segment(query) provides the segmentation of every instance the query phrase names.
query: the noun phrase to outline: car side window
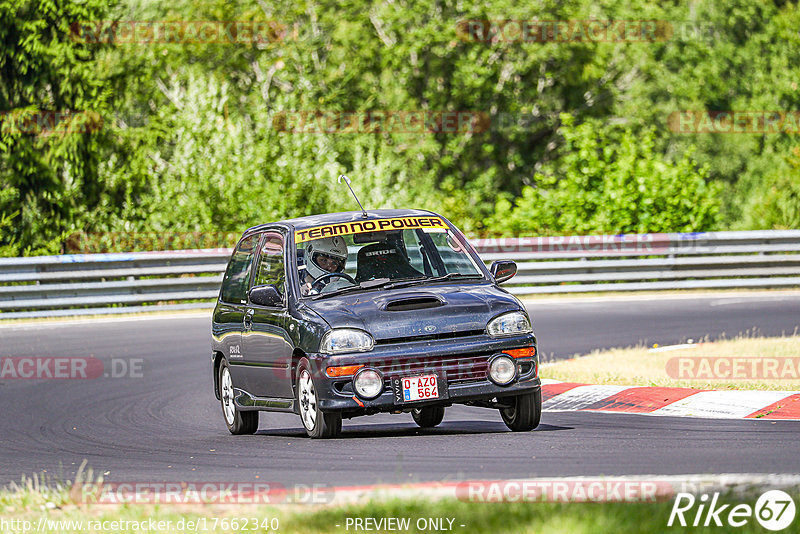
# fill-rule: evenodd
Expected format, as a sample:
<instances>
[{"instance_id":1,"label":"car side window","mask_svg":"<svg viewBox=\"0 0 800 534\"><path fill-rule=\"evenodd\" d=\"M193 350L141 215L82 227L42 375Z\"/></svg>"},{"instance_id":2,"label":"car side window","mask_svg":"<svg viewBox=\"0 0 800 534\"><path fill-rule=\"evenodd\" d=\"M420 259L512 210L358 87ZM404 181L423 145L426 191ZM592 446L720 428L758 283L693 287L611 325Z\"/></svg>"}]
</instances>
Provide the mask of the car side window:
<instances>
[{"instance_id":1,"label":"car side window","mask_svg":"<svg viewBox=\"0 0 800 534\"><path fill-rule=\"evenodd\" d=\"M254 286L265 285L273 285L282 296L285 292L285 278L286 274L285 270L284 261L283 241L280 236L268 234L261 248Z\"/></svg>"},{"instance_id":2,"label":"car side window","mask_svg":"<svg viewBox=\"0 0 800 534\"><path fill-rule=\"evenodd\" d=\"M446 273L479 274L477 267L472 262L472 260L464 248L454 236L449 233L435 233L430 236L446 269Z\"/></svg>"},{"instance_id":3,"label":"car side window","mask_svg":"<svg viewBox=\"0 0 800 534\"><path fill-rule=\"evenodd\" d=\"M232 256L225 273L222 284L221 300L226 302L246 304L246 297L251 264L253 263L254 255L259 241L260 235L256 234L243 239L237 246Z\"/></svg>"}]
</instances>

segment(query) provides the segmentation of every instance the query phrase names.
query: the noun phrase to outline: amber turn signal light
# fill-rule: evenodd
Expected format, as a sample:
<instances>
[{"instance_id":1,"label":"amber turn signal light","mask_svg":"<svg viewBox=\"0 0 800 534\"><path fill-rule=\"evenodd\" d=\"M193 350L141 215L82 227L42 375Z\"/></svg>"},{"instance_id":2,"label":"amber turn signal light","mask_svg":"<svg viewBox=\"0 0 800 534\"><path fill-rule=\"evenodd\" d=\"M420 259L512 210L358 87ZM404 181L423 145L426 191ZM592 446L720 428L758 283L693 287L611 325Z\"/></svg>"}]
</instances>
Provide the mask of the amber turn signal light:
<instances>
[{"instance_id":1,"label":"amber turn signal light","mask_svg":"<svg viewBox=\"0 0 800 534\"><path fill-rule=\"evenodd\" d=\"M352 365L350 366L328 367L326 371L327 376L332 378L339 377L347 377L352 376L360 369L364 367L364 365Z\"/></svg>"},{"instance_id":2,"label":"amber turn signal light","mask_svg":"<svg viewBox=\"0 0 800 534\"><path fill-rule=\"evenodd\" d=\"M514 358L531 358L536 355L536 351L535 347L527 347L523 348L505 350L502 352Z\"/></svg>"}]
</instances>

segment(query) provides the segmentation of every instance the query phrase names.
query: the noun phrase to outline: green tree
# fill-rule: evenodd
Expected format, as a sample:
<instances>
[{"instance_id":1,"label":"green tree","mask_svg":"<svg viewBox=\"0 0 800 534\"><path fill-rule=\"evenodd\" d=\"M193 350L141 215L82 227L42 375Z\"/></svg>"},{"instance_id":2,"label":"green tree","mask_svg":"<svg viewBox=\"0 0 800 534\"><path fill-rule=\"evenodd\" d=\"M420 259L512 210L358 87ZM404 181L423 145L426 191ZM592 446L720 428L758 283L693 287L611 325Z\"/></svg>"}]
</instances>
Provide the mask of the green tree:
<instances>
[{"instance_id":1,"label":"green tree","mask_svg":"<svg viewBox=\"0 0 800 534\"><path fill-rule=\"evenodd\" d=\"M669 131L666 119L677 110L724 111L732 110L779 111L795 111L800 108L800 33L800 10L797 2L736 0L716 1L677 2L668 12L675 31L669 40L644 50L649 55L636 63L638 72L614 107L614 115L652 126L665 133L657 138L656 150L674 157L695 146L694 157L699 163L708 165L710 178L722 184L720 191L720 225L750 229L769 228L748 215L753 196L775 186L775 169L781 167L797 142L794 135L748 133L744 134L676 134Z\"/></svg>"},{"instance_id":2,"label":"green tree","mask_svg":"<svg viewBox=\"0 0 800 534\"><path fill-rule=\"evenodd\" d=\"M534 186L527 186L513 204L507 199L499 200L490 227L498 233L561 234L607 234L711 230L716 227L718 210L717 187L707 182L708 168L696 164L688 152L676 162L670 162L655 150L655 133L652 129L638 134L629 127L605 126L598 121L589 121L576 125L571 117L564 116L561 130L564 140L561 157L533 176Z\"/></svg>"},{"instance_id":3,"label":"green tree","mask_svg":"<svg viewBox=\"0 0 800 534\"><path fill-rule=\"evenodd\" d=\"M62 236L71 230L75 214L98 202L102 194L102 180L97 173L102 134L98 118L105 111L109 97L97 59L98 45L73 39L70 23L104 18L109 4L101 0L72 1L36 0L6 0L0 3L0 148L0 208L5 226L0 238L0 245L14 252L38 253L59 251Z\"/></svg>"},{"instance_id":4,"label":"green tree","mask_svg":"<svg viewBox=\"0 0 800 534\"><path fill-rule=\"evenodd\" d=\"M795 1L697 0L666 3L574 0L459 2L455 0L378 2L372 0L176 1L125 0L107 8L97 0L0 0L0 110L3 114L0 137L0 254L53 253L69 232L233 231L271 219L354 207L346 189L335 185L335 174L347 171L368 207L415 206L439 210L470 233L534 232L563 233L792 227L799 174L790 162L796 141L791 135L678 134L669 130L667 117L679 110L796 110L800 104L800 11ZM134 21L275 21L286 28L282 37L268 42L190 43L137 42L114 46L71 39L70 22L107 19ZM291 134L273 127L281 112L409 110L478 112L485 115L484 129L458 133ZM676 31L657 42L556 42L476 41L465 34L463 22L507 20L668 20ZM13 126L40 111L98 111L104 128L90 135L36 135Z\"/></svg>"},{"instance_id":5,"label":"green tree","mask_svg":"<svg viewBox=\"0 0 800 534\"><path fill-rule=\"evenodd\" d=\"M108 196L98 205L94 220L106 219L105 228L120 231L240 231L246 227L274 220L331 211L358 209L346 187L337 184L336 177L342 173L349 173L365 207L372 209L411 205L436 208L431 202L436 196L430 174L425 172L420 159L408 161L397 156L392 148L371 134L352 134L337 136L283 132L273 128L274 116L263 102L251 100L247 115L232 113L226 117L220 113L233 96L230 84L213 78L192 78L185 82L175 80L166 90L170 104L159 107L146 124L136 128L144 141L127 159L111 157L102 164L101 171L110 183L127 190L122 194L123 202ZM142 184L150 185L145 195L134 189ZM272 102L282 107L292 105Z\"/></svg>"},{"instance_id":6,"label":"green tree","mask_svg":"<svg viewBox=\"0 0 800 534\"><path fill-rule=\"evenodd\" d=\"M758 188L750 190L749 199L745 206L743 219L740 223L740 227L749 229L755 228L794 229L800 228L800 146L796 146L789 157L768 174Z\"/></svg>"}]
</instances>

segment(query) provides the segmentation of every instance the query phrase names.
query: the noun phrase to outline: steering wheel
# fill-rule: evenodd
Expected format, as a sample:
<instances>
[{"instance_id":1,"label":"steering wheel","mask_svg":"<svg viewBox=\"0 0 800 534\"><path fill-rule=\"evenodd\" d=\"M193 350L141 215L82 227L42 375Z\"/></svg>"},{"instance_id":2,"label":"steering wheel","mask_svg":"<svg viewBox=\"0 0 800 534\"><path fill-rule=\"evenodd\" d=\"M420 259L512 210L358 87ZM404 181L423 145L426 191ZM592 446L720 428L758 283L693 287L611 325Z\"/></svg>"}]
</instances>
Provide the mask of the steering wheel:
<instances>
[{"instance_id":1,"label":"steering wheel","mask_svg":"<svg viewBox=\"0 0 800 534\"><path fill-rule=\"evenodd\" d=\"M345 273L341 272L330 272L332 273L325 274L321 276L314 281L311 286L312 290L320 293L324 286L328 284L328 279L332 278L337 277L343 278L349 282L354 285L358 285L358 282L351 276Z\"/></svg>"}]
</instances>

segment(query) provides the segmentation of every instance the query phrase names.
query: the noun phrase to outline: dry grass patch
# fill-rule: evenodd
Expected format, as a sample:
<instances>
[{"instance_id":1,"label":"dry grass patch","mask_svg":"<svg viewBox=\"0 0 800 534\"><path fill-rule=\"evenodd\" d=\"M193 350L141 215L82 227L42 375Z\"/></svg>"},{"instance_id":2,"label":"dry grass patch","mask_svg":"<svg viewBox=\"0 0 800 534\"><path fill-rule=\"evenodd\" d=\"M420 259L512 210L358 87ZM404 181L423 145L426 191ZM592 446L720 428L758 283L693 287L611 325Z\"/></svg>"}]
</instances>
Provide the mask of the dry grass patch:
<instances>
[{"instance_id":1,"label":"dry grass patch","mask_svg":"<svg viewBox=\"0 0 800 534\"><path fill-rule=\"evenodd\" d=\"M655 350L641 347L595 352L589 355L543 365L541 371L542 378L581 383L677 387L704 389L743 389L800 391L800 336L777 338L741 338L710 343L703 343L675 350Z\"/></svg>"}]
</instances>

